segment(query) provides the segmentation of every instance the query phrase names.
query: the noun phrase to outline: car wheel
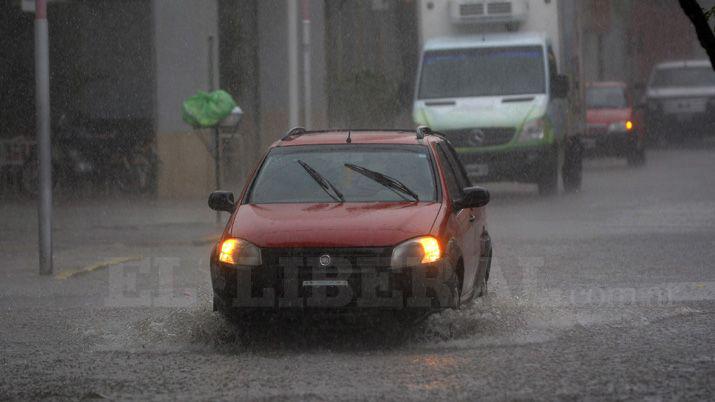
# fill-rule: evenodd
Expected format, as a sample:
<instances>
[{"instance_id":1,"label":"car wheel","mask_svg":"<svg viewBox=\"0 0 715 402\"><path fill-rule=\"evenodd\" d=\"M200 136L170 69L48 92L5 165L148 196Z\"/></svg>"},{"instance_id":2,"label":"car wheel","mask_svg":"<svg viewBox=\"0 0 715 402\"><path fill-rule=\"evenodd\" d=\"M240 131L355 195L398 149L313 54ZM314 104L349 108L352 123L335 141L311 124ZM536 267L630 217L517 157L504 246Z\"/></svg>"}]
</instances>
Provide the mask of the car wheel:
<instances>
[{"instance_id":1,"label":"car wheel","mask_svg":"<svg viewBox=\"0 0 715 402\"><path fill-rule=\"evenodd\" d=\"M213 310L219 313L224 318L228 320L234 320L236 314L234 310L230 307L230 303L214 293L213 300Z\"/></svg>"},{"instance_id":2,"label":"car wheel","mask_svg":"<svg viewBox=\"0 0 715 402\"><path fill-rule=\"evenodd\" d=\"M627 162L629 166L634 167L638 167L644 165L646 161L645 149L633 149L635 150L630 150L627 156Z\"/></svg>"},{"instance_id":3,"label":"car wheel","mask_svg":"<svg viewBox=\"0 0 715 402\"><path fill-rule=\"evenodd\" d=\"M487 255L482 258L484 266L483 269L484 275L479 288L478 297L486 297L488 294L488 284L491 266L493 249L490 247Z\"/></svg>"}]
</instances>

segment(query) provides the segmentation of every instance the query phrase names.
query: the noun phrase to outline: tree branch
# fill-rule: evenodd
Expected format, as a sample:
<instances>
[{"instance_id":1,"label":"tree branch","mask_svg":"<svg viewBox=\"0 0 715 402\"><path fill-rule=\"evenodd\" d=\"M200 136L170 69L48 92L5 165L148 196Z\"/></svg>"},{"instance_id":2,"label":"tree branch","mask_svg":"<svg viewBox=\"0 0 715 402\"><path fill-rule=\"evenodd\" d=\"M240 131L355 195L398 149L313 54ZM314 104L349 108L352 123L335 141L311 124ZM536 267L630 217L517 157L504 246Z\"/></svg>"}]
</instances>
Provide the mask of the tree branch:
<instances>
[{"instance_id":1,"label":"tree branch","mask_svg":"<svg viewBox=\"0 0 715 402\"><path fill-rule=\"evenodd\" d=\"M705 13L699 4L697 0L679 0L680 5L684 12L691 21L694 26L701 45L706 51L710 59L713 69L715 69L715 34L709 24Z\"/></svg>"}]
</instances>

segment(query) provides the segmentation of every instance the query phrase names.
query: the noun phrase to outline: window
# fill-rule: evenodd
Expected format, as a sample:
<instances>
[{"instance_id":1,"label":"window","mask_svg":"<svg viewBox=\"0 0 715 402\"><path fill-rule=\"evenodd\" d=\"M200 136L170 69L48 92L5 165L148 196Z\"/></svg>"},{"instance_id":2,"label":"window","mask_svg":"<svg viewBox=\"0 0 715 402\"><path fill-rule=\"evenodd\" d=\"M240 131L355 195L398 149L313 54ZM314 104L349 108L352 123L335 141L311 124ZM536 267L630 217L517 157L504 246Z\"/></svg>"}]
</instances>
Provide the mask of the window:
<instances>
[{"instance_id":1,"label":"window","mask_svg":"<svg viewBox=\"0 0 715 402\"><path fill-rule=\"evenodd\" d=\"M433 202L437 200L437 189L430 155L426 146L394 145L349 145L324 145L281 147L272 149L254 180L247 203L256 204L285 203L332 203L336 200L317 183L299 162L303 162L326 179L344 196L345 202L351 203L362 202L401 202L413 199L408 195L402 195L344 165L349 164L356 165L396 179L418 195L420 201Z\"/></svg>"},{"instance_id":2,"label":"window","mask_svg":"<svg viewBox=\"0 0 715 402\"><path fill-rule=\"evenodd\" d=\"M656 70L651 85L653 87L688 87L711 86L715 86L715 72L709 67L693 67L671 68L665 68Z\"/></svg>"},{"instance_id":3,"label":"window","mask_svg":"<svg viewBox=\"0 0 715 402\"><path fill-rule=\"evenodd\" d=\"M420 99L491 96L502 96L528 94L542 94L546 92L544 56L543 48L538 46L517 47L464 49L432 51L425 53L423 61L419 94Z\"/></svg>"},{"instance_id":4,"label":"window","mask_svg":"<svg viewBox=\"0 0 715 402\"><path fill-rule=\"evenodd\" d=\"M440 143L437 148L440 158L442 167L445 175L445 179L447 183L448 191L452 200L460 199L463 195L463 188L459 182L458 175L453 167L447 152L443 146Z\"/></svg>"},{"instance_id":5,"label":"window","mask_svg":"<svg viewBox=\"0 0 715 402\"><path fill-rule=\"evenodd\" d=\"M624 88L620 87L592 87L587 89L586 98L587 106L592 109L621 109L627 107L627 101Z\"/></svg>"}]
</instances>

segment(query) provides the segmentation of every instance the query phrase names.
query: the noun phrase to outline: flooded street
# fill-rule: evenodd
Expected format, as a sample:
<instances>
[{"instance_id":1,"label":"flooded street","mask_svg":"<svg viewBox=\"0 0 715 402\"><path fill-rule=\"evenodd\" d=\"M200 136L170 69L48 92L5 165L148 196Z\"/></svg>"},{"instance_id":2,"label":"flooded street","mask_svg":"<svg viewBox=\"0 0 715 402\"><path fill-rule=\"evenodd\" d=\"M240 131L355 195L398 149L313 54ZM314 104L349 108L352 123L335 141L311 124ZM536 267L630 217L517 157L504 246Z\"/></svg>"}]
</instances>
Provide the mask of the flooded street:
<instances>
[{"instance_id":1,"label":"flooded street","mask_svg":"<svg viewBox=\"0 0 715 402\"><path fill-rule=\"evenodd\" d=\"M139 200L82 202L60 200L56 227L58 272L114 259L128 261L64 278L36 276L35 212L33 203L10 203L2 205L0 308L0 399L218 399L303 400L368 399L415 400L456 399L712 399L715 371L715 206L715 148L707 142L674 150L652 150L646 166L634 169L617 159L586 161L583 190L576 194L539 198L533 186L504 184L490 185L494 199L488 210L495 251L488 296L456 311L446 311L413 328L403 328L388 317L368 319L274 316L248 324L229 323L211 310L208 259L212 238L220 232L202 200L177 204Z\"/></svg>"}]
</instances>

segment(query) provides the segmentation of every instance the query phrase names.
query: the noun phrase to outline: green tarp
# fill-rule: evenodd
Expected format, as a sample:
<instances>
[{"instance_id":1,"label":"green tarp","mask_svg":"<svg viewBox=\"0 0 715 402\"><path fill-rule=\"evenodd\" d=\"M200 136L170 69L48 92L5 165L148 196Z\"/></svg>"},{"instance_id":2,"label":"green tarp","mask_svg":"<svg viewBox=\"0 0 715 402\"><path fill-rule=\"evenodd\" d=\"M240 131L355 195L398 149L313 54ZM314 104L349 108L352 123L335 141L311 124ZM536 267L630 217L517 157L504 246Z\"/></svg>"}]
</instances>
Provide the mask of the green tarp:
<instances>
[{"instance_id":1,"label":"green tarp","mask_svg":"<svg viewBox=\"0 0 715 402\"><path fill-rule=\"evenodd\" d=\"M225 118L230 115L233 110L237 105L231 95L221 89L210 93L201 91L184 101L182 107L182 117L185 122L190 125L197 128L207 128L214 127Z\"/></svg>"}]
</instances>

